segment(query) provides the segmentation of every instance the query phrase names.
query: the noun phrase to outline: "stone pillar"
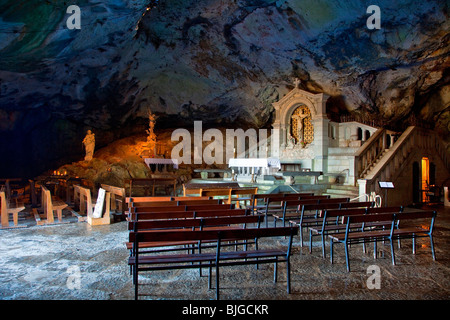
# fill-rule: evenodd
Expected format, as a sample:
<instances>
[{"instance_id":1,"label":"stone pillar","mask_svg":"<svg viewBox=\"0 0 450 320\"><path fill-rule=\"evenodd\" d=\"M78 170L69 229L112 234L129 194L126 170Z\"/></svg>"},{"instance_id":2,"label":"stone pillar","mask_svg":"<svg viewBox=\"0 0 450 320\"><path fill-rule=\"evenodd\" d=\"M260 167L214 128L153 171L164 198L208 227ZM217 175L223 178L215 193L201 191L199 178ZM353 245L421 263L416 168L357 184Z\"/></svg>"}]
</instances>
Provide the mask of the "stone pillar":
<instances>
[{"instance_id":1,"label":"stone pillar","mask_svg":"<svg viewBox=\"0 0 450 320\"><path fill-rule=\"evenodd\" d=\"M319 117L311 120L314 128L314 140L310 147L312 147L315 155L312 170L317 171L328 172L328 151L329 145L328 128L329 120L324 117Z\"/></svg>"},{"instance_id":2,"label":"stone pillar","mask_svg":"<svg viewBox=\"0 0 450 320\"><path fill-rule=\"evenodd\" d=\"M359 197L361 197L360 200L362 197L363 195L368 194L367 189L367 180L363 179L358 179L357 182L359 186Z\"/></svg>"}]
</instances>

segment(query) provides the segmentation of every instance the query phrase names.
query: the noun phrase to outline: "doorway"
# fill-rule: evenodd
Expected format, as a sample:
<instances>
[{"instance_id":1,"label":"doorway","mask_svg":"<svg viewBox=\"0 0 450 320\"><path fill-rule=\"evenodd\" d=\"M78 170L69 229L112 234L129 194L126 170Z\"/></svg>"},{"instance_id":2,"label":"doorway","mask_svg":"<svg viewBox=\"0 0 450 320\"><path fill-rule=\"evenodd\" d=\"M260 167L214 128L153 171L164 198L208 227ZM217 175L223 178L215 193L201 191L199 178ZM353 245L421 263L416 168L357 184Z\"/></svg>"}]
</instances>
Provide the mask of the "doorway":
<instances>
[{"instance_id":1,"label":"doorway","mask_svg":"<svg viewBox=\"0 0 450 320\"><path fill-rule=\"evenodd\" d=\"M429 183L429 160L426 156L421 159L421 182L422 198L422 202L430 202L428 201Z\"/></svg>"}]
</instances>

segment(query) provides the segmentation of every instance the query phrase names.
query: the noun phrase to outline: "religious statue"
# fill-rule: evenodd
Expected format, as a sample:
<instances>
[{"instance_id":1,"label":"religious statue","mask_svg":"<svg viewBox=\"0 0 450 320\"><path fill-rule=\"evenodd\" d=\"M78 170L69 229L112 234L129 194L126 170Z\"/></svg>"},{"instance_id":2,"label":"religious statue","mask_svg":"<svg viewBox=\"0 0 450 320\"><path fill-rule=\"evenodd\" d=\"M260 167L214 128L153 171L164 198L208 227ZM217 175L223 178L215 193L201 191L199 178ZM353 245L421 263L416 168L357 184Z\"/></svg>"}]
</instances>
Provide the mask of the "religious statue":
<instances>
[{"instance_id":1,"label":"religious statue","mask_svg":"<svg viewBox=\"0 0 450 320\"><path fill-rule=\"evenodd\" d=\"M93 157L95 146L95 134L93 134L91 130L88 130L86 135L82 142L84 145L86 153L84 160L87 161L91 161Z\"/></svg>"},{"instance_id":2,"label":"religious statue","mask_svg":"<svg viewBox=\"0 0 450 320\"><path fill-rule=\"evenodd\" d=\"M148 115L149 123L149 129L146 130L147 136L148 134L147 139L143 147L142 146L141 156L147 156L154 157L156 152L156 133L155 135L154 130L156 119L156 117L150 110Z\"/></svg>"},{"instance_id":3,"label":"religious statue","mask_svg":"<svg viewBox=\"0 0 450 320\"><path fill-rule=\"evenodd\" d=\"M304 110L302 110L302 113L293 116L291 117L297 121L297 143L304 143L303 132L303 124L304 118L305 118L309 115L305 114Z\"/></svg>"}]
</instances>

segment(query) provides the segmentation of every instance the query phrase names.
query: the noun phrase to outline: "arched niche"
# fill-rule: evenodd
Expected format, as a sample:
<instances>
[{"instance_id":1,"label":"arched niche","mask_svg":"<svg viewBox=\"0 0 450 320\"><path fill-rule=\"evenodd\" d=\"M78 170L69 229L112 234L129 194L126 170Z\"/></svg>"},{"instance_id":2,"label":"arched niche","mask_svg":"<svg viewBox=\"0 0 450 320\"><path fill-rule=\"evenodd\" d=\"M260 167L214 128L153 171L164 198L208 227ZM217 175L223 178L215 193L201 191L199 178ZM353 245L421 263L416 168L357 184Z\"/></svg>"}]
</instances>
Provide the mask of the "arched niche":
<instances>
[{"instance_id":1,"label":"arched niche","mask_svg":"<svg viewBox=\"0 0 450 320\"><path fill-rule=\"evenodd\" d=\"M291 131L291 120L293 115L299 107L308 108L311 116L311 123L314 127L314 123L318 120L323 120L327 119L326 110L326 100L330 97L323 93L315 94L303 90L296 87L277 102L273 103L275 110L275 120L273 124L273 129L279 129L280 133L280 142L281 146L284 146L288 138ZM314 141L316 137L316 130L314 129Z\"/></svg>"}]
</instances>

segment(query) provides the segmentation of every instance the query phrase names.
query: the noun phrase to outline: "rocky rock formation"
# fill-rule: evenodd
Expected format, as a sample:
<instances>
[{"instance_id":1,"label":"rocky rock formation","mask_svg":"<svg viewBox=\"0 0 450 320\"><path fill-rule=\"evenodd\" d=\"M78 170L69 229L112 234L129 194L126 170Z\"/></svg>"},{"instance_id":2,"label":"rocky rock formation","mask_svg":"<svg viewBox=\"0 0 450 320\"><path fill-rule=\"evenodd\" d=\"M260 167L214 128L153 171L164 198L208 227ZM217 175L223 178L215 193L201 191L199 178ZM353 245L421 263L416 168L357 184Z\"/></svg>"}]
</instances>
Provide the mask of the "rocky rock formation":
<instances>
[{"instance_id":1,"label":"rocky rock formation","mask_svg":"<svg viewBox=\"0 0 450 320\"><path fill-rule=\"evenodd\" d=\"M314 92L324 92L331 96L328 102L328 111L336 114L355 113L401 130L408 122L433 124L447 138L450 130L449 87L449 25L447 1L376 1L381 10L381 29L370 30L365 23L371 14L365 12L372 1L348 0L344 1L206 0L84 0L77 3L81 10L81 29L68 30L66 23L69 17L66 1L18 1L6 0L0 2L0 144L3 156L0 176L32 176L52 167L83 159L81 140L88 128L96 134L98 149L120 138L144 132L149 108L158 115L158 128L174 128L193 125L193 120L201 120L211 125L237 127L269 127L272 119L272 103L288 92L295 77L301 79L300 88Z\"/></svg>"}]
</instances>

